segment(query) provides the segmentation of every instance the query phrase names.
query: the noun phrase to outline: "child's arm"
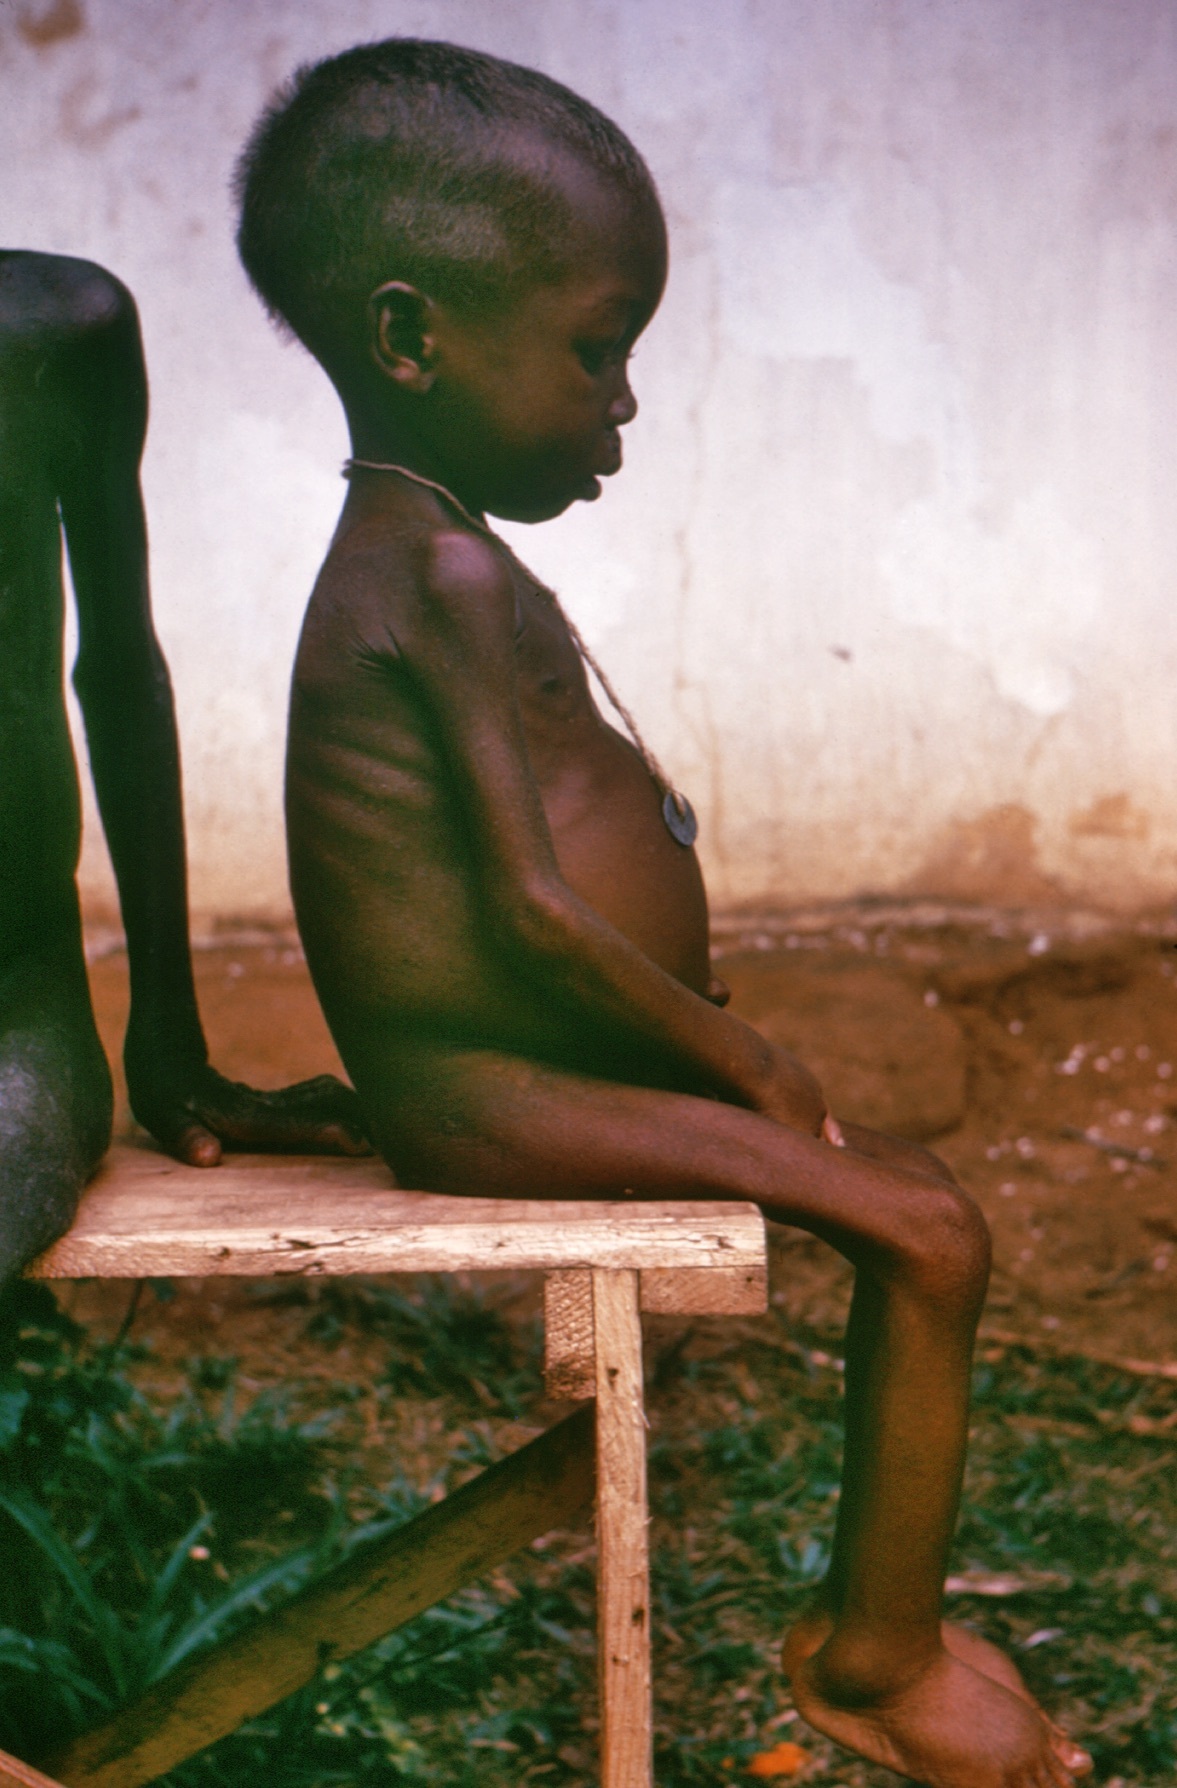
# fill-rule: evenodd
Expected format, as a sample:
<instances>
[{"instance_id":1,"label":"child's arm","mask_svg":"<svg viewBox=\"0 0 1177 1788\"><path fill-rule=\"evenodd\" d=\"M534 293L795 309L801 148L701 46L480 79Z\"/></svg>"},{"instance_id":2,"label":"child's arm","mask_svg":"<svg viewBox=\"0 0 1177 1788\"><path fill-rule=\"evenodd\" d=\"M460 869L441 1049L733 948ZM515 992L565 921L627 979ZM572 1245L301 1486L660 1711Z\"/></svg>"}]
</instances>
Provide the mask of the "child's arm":
<instances>
[{"instance_id":1,"label":"child's arm","mask_svg":"<svg viewBox=\"0 0 1177 1788\"><path fill-rule=\"evenodd\" d=\"M145 525L137 472L146 428L147 391L137 317L129 293L109 319L81 333L68 383L81 425L57 475L61 509L78 608L80 641L74 679L83 711L94 782L119 889L131 975L131 1011L124 1049L129 1094L136 1117L167 1149L194 1164L213 1165L223 1142L246 1148L340 1149L351 1153L364 1146L355 1095L328 1075L278 1093L261 1093L225 1080L210 1067L197 1005L190 960L179 754L169 676L151 621Z\"/></svg>"},{"instance_id":2,"label":"child's arm","mask_svg":"<svg viewBox=\"0 0 1177 1788\"><path fill-rule=\"evenodd\" d=\"M521 973L542 988L543 997L570 1006L596 1027L609 1026L663 1054L672 1067L705 1090L811 1133L820 1130L826 1110L817 1084L801 1064L662 970L574 893L560 874L539 792L530 768L517 697L514 645L514 589L505 565L492 547L463 533L432 536L421 570L420 597L409 616L398 616L397 647L435 716L475 840L485 915L497 941Z\"/></svg>"}]
</instances>

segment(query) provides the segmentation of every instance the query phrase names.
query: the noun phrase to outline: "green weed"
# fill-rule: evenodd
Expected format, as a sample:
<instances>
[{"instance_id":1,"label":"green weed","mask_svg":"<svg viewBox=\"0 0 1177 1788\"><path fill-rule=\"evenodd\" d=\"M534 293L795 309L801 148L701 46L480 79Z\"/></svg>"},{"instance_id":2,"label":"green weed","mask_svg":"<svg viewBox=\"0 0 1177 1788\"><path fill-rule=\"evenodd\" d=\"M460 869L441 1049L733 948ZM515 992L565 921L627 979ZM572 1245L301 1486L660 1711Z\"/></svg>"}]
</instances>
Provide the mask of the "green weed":
<instances>
[{"instance_id":1,"label":"green weed","mask_svg":"<svg viewBox=\"0 0 1177 1788\"><path fill-rule=\"evenodd\" d=\"M46 1287L26 1284L11 1288L0 1315L0 1745L27 1756L96 1721L167 1673L192 1651L223 1636L248 1614L305 1581L334 1547L340 1516L319 1476L318 1442L332 1417L293 1423L278 1400L260 1398L242 1412L229 1385L214 1408L190 1390L167 1408L157 1408L137 1390L130 1373L135 1349L96 1346L60 1311ZM309 1538L300 1548L243 1568L236 1547L276 1513L296 1511Z\"/></svg>"},{"instance_id":2,"label":"green weed","mask_svg":"<svg viewBox=\"0 0 1177 1788\"><path fill-rule=\"evenodd\" d=\"M512 1325L480 1290L455 1283L452 1278L418 1275L410 1292L379 1282L332 1279L317 1288L318 1296L307 1334L330 1345L341 1339L350 1325L378 1332L388 1345L386 1380L398 1395L444 1396L459 1404L516 1416L541 1393L539 1365L541 1342L538 1324Z\"/></svg>"}]
</instances>

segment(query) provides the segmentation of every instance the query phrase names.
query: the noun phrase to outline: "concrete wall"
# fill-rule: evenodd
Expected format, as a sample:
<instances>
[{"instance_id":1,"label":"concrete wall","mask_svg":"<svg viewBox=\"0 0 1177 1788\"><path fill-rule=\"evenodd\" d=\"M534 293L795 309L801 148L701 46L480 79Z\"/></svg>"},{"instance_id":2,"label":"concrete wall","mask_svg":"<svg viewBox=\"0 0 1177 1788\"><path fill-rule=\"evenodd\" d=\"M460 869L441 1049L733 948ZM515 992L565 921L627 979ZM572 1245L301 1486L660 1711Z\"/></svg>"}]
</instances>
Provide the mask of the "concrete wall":
<instances>
[{"instance_id":1,"label":"concrete wall","mask_svg":"<svg viewBox=\"0 0 1177 1788\"><path fill-rule=\"evenodd\" d=\"M576 86L620 120L647 154L663 189L672 235L671 287L634 365L642 414L629 432L628 467L600 504L514 538L557 586L701 814L707 870L720 901L907 890L1017 900L1064 896L1126 906L1167 899L1177 884L1177 527L1177 8L1166 0L659 0L8 0L0 11L0 241L92 256L122 274L139 296L154 392L146 476L158 621L177 684L185 753L194 904L201 915L281 915L286 909L279 794L285 687L302 604L338 505L344 433L327 385L307 358L271 334L234 263L226 185L235 151L268 90L298 61L394 31L447 36L533 63ZM106 899L106 872L90 826L83 875L92 907Z\"/></svg>"}]
</instances>

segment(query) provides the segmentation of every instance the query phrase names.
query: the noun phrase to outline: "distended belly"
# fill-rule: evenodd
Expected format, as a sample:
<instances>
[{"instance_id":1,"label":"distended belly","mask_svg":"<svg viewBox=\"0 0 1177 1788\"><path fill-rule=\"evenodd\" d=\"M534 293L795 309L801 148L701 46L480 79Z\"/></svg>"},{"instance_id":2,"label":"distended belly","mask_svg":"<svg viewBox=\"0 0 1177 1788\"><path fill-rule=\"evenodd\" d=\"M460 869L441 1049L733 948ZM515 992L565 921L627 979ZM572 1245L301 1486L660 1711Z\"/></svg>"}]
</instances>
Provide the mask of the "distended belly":
<instances>
[{"instance_id":1,"label":"distended belly","mask_svg":"<svg viewBox=\"0 0 1177 1788\"><path fill-rule=\"evenodd\" d=\"M308 957L328 1018L341 1030L362 1013L413 1029L493 1039L507 1047L546 1050L545 1037L566 1034L567 1015L555 1011L541 984L524 975L497 942L479 905L476 868L457 820L444 801L398 804L399 812L324 799L326 792L302 776L287 788L292 889ZM620 762L605 779L580 774L540 787L561 872L575 893L667 972L702 994L709 978L707 904L695 854L672 841L662 822L659 795L641 766Z\"/></svg>"}]
</instances>

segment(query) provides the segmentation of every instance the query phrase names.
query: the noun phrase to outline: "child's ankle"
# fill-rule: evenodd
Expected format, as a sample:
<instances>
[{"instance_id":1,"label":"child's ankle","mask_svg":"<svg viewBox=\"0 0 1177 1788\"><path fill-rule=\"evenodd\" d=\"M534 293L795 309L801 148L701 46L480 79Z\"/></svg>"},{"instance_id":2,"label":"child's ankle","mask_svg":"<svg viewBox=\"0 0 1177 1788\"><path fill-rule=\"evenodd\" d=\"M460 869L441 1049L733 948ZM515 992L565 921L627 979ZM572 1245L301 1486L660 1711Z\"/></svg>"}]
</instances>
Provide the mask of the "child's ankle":
<instances>
[{"instance_id":1,"label":"child's ankle","mask_svg":"<svg viewBox=\"0 0 1177 1788\"><path fill-rule=\"evenodd\" d=\"M873 1705L889 1700L922 1675L942 1649L939 1634L899 1635L892 1631L835 1630L809 1661L809 1668L814 1685L829 1702L848 1708Z\"/></svg>"}]
</instances>

